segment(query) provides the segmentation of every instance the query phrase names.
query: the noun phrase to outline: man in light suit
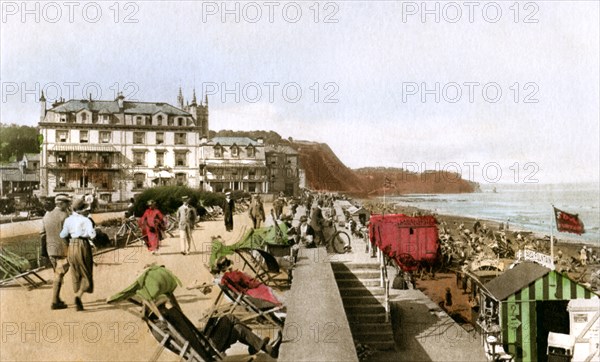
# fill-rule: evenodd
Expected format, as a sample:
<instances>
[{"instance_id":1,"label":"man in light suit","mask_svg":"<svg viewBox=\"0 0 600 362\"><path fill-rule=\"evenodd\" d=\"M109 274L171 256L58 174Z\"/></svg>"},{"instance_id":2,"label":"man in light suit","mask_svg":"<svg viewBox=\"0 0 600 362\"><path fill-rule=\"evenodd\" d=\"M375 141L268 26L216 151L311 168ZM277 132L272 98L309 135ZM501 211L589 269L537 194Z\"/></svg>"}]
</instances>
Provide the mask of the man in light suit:
<instances>
[{"instance_id":1,"label":"man in light suit","mask_svg":"<svg viewBox=\"0 0 600 362\"><path fill-rule=\"evenodd\" d=\"M64 276L69 271L69 264L67 258L67 241L59 236L65 220L69 215L69 209L70 199L65 195L58 195L55 199L55 208L51 211L47 212L43 218L43 227L40 233L42 241L46 243L46 251L52 265L54 271L53 288L53 294L51 308L53 310L63 309L67 308L67 304L60 299L60 292Z\"/></svg>"},{"instance_id":2,"label":"man in light suit","mask_svg":"<svg viewBox=\"0 0 600 362\"><path fill-rule=\"evenodd\" d=\"M192 235L193 230L196 222L197 214L195 208L189 205L189 199L187 195L182 197L183 204L178 208L177 212L178 224L180 232L180 239L181 253L187 256L190 252L191 244L193 242Z\"/></svg>"}]
</instances>

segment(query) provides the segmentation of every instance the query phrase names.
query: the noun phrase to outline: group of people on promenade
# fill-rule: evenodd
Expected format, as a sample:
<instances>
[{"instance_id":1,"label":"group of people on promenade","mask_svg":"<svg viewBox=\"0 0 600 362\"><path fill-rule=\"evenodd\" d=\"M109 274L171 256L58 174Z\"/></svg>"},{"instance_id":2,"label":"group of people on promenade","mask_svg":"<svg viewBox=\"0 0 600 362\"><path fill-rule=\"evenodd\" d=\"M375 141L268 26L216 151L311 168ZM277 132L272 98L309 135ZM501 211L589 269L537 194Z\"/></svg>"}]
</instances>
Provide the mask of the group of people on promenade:
<instances>
[{"instance_id":1,"label":"group of people on promenade","mask_svg":"<svg viewBox=\"0 0 600 362\"><path fill-rule=\"evenodd\" d=\"M58 195L55 199L55 208L44 215L41 235L42 245L46 245L42 250L43 255L49 258L54 271L53 290L51 309L55 310L68 308L67 304L59 298L65 274L71 271L73 289L75 293L74 303L78 312L84 310L82 299L83 293L92 293L94 289L93 274L93 255L92 248L96 248L92 240L97 236L93 222L89 217L91 209L91 204L85 202L83 198L72 200L66 195Z\"/></svg>"}]
</instances>

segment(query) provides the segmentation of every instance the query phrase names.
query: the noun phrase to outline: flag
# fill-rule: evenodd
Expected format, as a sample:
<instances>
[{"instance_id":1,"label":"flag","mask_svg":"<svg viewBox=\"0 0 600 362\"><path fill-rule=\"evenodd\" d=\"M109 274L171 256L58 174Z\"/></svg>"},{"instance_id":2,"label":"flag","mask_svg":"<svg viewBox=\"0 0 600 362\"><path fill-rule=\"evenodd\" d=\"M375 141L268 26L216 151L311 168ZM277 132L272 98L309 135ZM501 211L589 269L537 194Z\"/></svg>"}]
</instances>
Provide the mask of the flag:
<instances>
[{"instance_id":1,"label":"flag","mask_svg":"<svg viewBox=\"0 0 600 362\"><path fill-rule=\"evenodd\" d=\"M394 187L394 184L391 179L387 176L385 176L384 183L384 188L390 188Z\"/></svg>"},{"instance_id":2,"label":"flag","mask_svg":"<svg viewBox=\"0 0 600 362\"><path fill-rule=\"evenodd\" d=\"M560 232L568 232L577 234L581 235L585 232L583 222L579 219L578 214L571 214L558 209L554 207L555 218L556 222L557 230Z\"/></svg>"}]
</instances>

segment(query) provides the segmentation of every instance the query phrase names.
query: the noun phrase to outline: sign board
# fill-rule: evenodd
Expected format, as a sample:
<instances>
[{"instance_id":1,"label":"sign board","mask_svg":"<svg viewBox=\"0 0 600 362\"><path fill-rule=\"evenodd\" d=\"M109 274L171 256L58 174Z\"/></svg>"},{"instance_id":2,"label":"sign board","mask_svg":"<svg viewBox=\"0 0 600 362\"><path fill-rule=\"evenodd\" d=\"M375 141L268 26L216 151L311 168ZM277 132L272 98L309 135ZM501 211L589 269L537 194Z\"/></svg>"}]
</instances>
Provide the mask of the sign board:
<instances>
[{"instance_id":1,"label":"sign board","mask_svg":"<svg viewBox=\"0 0 600 362\"><path fill-rule=\"evenodd\" d=\"M555 269L554 263L551 256L531 250L526 249L522 251L518 251L517 256L517 260L522 260L534 262L538 264L553 270Z\"/></svg>"}]
</instances>

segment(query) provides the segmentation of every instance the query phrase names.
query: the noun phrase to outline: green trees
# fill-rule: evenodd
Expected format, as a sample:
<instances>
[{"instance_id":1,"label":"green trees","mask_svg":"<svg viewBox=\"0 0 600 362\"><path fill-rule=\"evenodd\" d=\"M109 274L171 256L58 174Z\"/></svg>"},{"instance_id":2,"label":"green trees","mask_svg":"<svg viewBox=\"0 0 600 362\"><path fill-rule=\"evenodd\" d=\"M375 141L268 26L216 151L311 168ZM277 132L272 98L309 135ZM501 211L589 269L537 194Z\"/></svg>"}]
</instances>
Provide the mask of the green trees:
<instances>
[{"instance_id":1,"label":"green trees","mask_svg":"<svg viewBox=\"0 0 600 362\"><path fill-rule=\"evenodd\" d=\"M16 160L20 160L25 153L40 153L40 136L36 127L24 126L13 124L8 125L0 124L0 162L3 163L10 161L12 156Z\"/></svg>"}]
</instances>

